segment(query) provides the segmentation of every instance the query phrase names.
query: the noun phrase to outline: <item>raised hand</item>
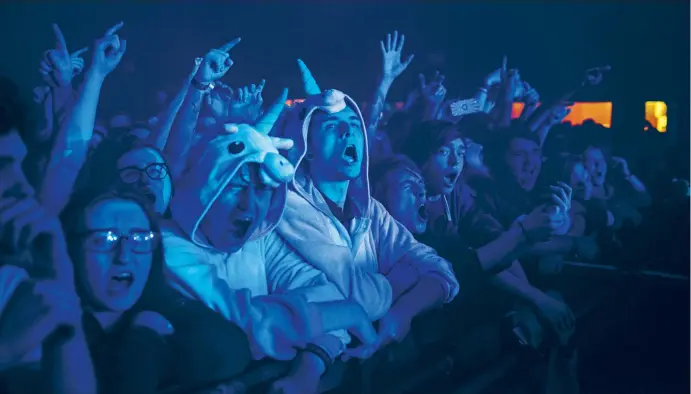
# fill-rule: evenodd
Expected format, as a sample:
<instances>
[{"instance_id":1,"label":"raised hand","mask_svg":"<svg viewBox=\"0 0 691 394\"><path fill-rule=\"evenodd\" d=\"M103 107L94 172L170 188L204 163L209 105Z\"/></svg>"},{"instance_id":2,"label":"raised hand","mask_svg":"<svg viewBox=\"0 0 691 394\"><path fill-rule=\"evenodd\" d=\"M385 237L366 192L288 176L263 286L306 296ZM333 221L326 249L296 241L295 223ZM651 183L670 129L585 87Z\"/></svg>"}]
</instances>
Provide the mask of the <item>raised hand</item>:
<instances>
[{"instance_id":1,"label":"raised hand","mask_svg":"<svg viewBox=\"0 0 691 394\"><path fill-rule=\"evenodd\" d=\"M534 104L538 103L540 98L538 93L536 89L535 89L527 82L523 81L523 101L527 104Z\"/></svg>"},{"instance_id":2,"label":"raised hand","mask_svg":"<svg viewBox=\"0 0 691 394\"><path fill-rule=\"evenodd\" d=\"M596 67L586 70L585 77L582 85L589 85L594 86L599 84L603 79L604 73L610 71L611 67L608 65L600 67Z\"/></svg>"},{"instance_id":3,"label":"raised hand","mask_svg":"<svg viewBox=\"0 0 691 394\"><path fill-rule=\"evenodd\" d=\"M229 117L235 121L250 123L254 123L261 114L262 105L263 103L262 92L265 85L265 80L263 80L257 85L253 84L233 91L231 88L231 98L229 112Z\"/></svg>"},{"instance_id":4,"label":"raised hand","mask_svg":"<svg viewBox=\"0 0 691 394\"><path fill-rule=\"evenodd\" d=\"M204 57L201 65L195 77L196 81L203 84L209 84L223 77L231 67L233 63L230 57L229 51L237 45L242 39L237 38L216 49L211 49Z\"/></svg>"},{"instance_id":5,"label":"raised hand","mask_svg":"<svg viewBox=\"0 0 691 394\"><path fill-rule=\"evenodd\" d=\"M570 211L571 207L571 203L573 192L571 187L565 183L560 181L557 186L550 186L550 189L553 193L551 197L555 204L557 208L558 213L564 214Z\"/></svg>"},{"instance_id":6,"label":"raised hand","mask_svg":"<svg viewBox=\"0 0 691 394\"><path fill-rule=\"evenodd\" d=\"M405 36L401 33L400 38L396 30L393 35L387 34L386 42L380 40L383 60L383 77L392 80L398 77L408 66L414 58L414 54L411 54L401 63L401 54L405 40Z\"/></svg>"},{"instance_id":7,"label":"raised hand","mask_svg":"<svg viewBox=\"0 0 691 394\"><path fill-rule=\"evenodd\" d=\"M126 50L126 40L121 40L116 33L124 24L124 22L120 22L107 30L102 38L96 40L90 71L95 73L103 78L113 71L120 62Z\"/></svg>"},{"instance_id":8,"label":"raised hand","mask_svg":"<svg viewBox=\"0 0 691 394\"><path fill-rule=\"evenodd\" d=\"M34 252L41 253L34 256L33 263L41 273L46 272L73 287L73 279L72 266L67 253L64 236L61 225L58 219L47 212L35 198L18 199L11 197L0 199L0 232L5 245L17 254L29 248Z\"/></svg>"},{"instance_id":9,"label":"raised hand","mask_svg":"<svg viewBox=\"0 0 691 394\"><path fill-rule=\"evenodd\" d=\"M571 111L570 107L573 103L563 101L558 103L553 106L550 112L549 125L555 125L561 123Z\"/></svg>"},{"instance_id":10,"label":"raised hand","mask_svg":"<svg viewBox=\"0 0 691 394\"><path fill-rule=\"evenodd\" d=\"M614 170L619 172L619 173L623 178L627 178L631 177L631 173L627 162L624 158L620 157L612 157L611 160L612 163L611 166Z\"/></svg>"},{"instance_id":11,"label":"raised hand","mask_svg":"<svg viewBox=\"0 0 691 394\"><path fill-rule=\"evenodd\" d=\"M20 361L24 356L40 347L43 342L59 327L75 327L81 324L81 307L79 299L74 290L57 281L51 280L43 280L38 282L28 281L21 283L15 291L4 309L0 323L0 369L4 369Z\"/></svg>"},{"instance_id":12,"label":"raised hand","mask_svg":"<svg viewBox=\"0 0 691 394\"><path fill-rule=\"evenodd\" d=\"M420 87L420 91L422 96L426 102L434 104L440 104L444 101L447 91L443 84L445 76L440 74L439 71L436 71L432 79L428 82L423 74L419 74Z\"/></svg>"},{"instance_id":13,"label":"raised hand","mask_svg":"<svg viewBox=\"0 0 691 394\"><path fill-rule=\"evenodd\" d=\"M55 48L45 52L40 63L39 72L43 77L44 81L51 87L60 87L69 86L74 76L78 75L84 69L84 60L79 56L89 48L83 48L75 52L70 55L68 51L66 41L62 32L57 24L53 24L52 26L56 41Z\"/></svg>"}]
</instances>

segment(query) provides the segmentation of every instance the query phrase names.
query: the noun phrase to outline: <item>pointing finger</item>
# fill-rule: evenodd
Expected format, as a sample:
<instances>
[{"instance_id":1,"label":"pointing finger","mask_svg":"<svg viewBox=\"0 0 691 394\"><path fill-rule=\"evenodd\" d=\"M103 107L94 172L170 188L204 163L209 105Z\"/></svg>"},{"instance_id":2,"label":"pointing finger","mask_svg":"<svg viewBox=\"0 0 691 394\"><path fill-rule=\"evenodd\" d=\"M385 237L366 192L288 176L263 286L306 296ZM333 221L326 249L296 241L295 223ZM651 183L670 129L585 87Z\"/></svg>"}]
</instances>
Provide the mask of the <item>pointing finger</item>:
<instances>
[{"instance_id":1,"label":"pointing finger","mask_svg":"<svg viewBox=\"0 0 691 394\"><path fill-rule=\"evenodd\" d=\"M123 27L124 23L125 22L121 21L106 31L104 36L110 36L116 33L119 29Z\"/></svg>"},{"instance_id":2,"label":"pointing finger","mask_svg":"<svg viewBox=\"0 0 691 394\"><path fill-rule=\"evenodd\" d=\"M67 46L66 41L63 34L61 30L57 24L52 24L52 26L56 39L56 50L66 53L67 53Z\"/></svg>"},{"instance_id":3,"label":"pointing finger","mask_svg":"<svg viewBox=\"0 0 691 394\"><path fill-rule=\"evenodd\" d=\"M76 51L69 56L73 57L77 57L84 53L88 51L88 47L84 47Z\"/></svg>"},{"instance_id":4,"label":"pointing finger","mask_svg":"<svg viewBox=\"0 0 691 394\"><path fill-rule=\"evenodd\" d=\"M242 39L238 37L220 47L219 50L227 52L229 51L239 43L240 43L241 40Z\"/></svg>"}]
</instances>

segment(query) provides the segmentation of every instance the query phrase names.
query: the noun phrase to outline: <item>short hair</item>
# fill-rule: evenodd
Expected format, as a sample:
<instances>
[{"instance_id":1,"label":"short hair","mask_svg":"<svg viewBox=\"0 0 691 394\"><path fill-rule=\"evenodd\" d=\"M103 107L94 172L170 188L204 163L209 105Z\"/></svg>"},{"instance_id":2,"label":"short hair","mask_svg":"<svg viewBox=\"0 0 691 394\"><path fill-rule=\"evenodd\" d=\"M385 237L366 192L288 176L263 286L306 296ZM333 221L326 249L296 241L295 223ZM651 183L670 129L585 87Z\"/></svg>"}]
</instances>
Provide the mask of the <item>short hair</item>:
<instances>
[{"instance_id":1,"label":"short hair","mask_svg":"<svg viewBox=\"0 0 691 394\"><path fill-rule=\"evenodd\" d=\"M421 168L432 154L438 150L441 146L450 141L458 138L462 139L463 136L456 125L450 122L442 121L428 121L420 124L413 129L401 152L407 156Z\"/></svg>"},{"instance_id":2,"label":"short hair","mask_svg":"<svg viewBox=\"0 0 691 394\"><path fill-rule=\"evenodd\" d=\"M379 161L370 169L369 176L371 185L373 185L372 192L374 198L381 202L384 198L388 190L388 186L386 180L387 175L393 171L399 169L406 170L417 174L422 178L422 173L417 165L411 160L407 156L398 154L399 155L393 155Z\"/></svg>"}]
</instances>

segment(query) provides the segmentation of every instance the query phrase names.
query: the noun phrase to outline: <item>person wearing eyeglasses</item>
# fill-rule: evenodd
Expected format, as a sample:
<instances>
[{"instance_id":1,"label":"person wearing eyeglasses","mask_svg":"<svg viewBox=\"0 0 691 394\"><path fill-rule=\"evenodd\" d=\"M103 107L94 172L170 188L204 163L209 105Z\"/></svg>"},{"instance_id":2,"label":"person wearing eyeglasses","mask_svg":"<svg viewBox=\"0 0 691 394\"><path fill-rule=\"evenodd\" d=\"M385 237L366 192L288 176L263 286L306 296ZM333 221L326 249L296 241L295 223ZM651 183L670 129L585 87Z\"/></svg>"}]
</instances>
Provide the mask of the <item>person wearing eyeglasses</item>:
<instances>
[{"instance_id":1,"label":"person wearing eyeglasses","mask_svg":"<svg viewBox=\"0 0 691 394\"><path fill-rule=\"evenodd\" d=\"M182 318L194 320L207 310L204 305L180 298L166 283L164 276L164 257L158 223L158 215L150 210L150 205L140 194L129 191L101 192L92 189L81 191L74 196L61 216L68 246L68 251L74 266L76 290L82 302L84 313L82 319L86 338L93 361L97 378L103 393L153 393L162 388L173 386L187 386L206 379L218 369L231 376L242 371L251 360L248 340L242 331L231 323L219 318L219 322L224 323L222 340L215 338L204 343L199 340L202 328L207 335L214 336L213 327L199 327L194 332L180 322ZM223 366L206 351L212 345L227 352ZM201 358L194 358L206 371L191 367L187 361L193 352ZM206 320L215 313L208 311ZM169 304L168 308L160 308L164 304Z\"/></svg>"},{"instance_id":2,"label":"person wearing eyeglasses","mask_svg":"<svg viewBox=\"0 0 691 394\"><path fill-rule=\"evenodd\" d=\"M125 152L117 159L116 166L121 184L132 187L152 204L154 210L157 214L162 215L166 212L171 199L173 190L172 181L169 175L169 168L160 151L154 147L146 146L139 146Z\"/></svg>"}]
</instances>

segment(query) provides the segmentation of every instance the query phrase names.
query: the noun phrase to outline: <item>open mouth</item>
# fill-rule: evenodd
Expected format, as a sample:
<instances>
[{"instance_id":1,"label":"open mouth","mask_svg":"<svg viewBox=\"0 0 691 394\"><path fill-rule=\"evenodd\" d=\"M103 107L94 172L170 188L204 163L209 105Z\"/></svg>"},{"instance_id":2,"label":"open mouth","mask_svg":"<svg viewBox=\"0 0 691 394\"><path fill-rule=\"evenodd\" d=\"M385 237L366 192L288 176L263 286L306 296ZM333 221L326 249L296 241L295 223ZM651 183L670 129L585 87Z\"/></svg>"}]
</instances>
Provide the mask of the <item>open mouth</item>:
<instances>
[{"instance_id":1,"label":"open mouth","mask_svg":"<svg viewBox=\"0 0 691 394\"><path fill-rule=\"evenodd\" d=\"M231 222L231 227L230 232L234 237L239 238L244 238L247 234L253 222L251 218L242 218L240 219L236 219Z\"/></svg>"},{"instance_id":2,"label":"open mouth","mask_svg":"<svg viewBox=\"0 0 691 394\"><path fill-rule=\"evenodd\" d=\"M143 194L146 199L153 204L155 204L157 200L157 197L155 193L151 191L147 190L142 192L144 193Z\"/></svg>"},{"instance_id":3,"label":"open mouth","mask_svg":"<svg viewBox=\"0 0 691 394\"><path fill-rule=\"evenodd\" d=\"M346 147L343 154L343 158L350 164L355 164L358 158L357 151L354 145L351 144Z\"/></svg>"},{"instance_id":4,"label":"open mouth","mask_svg":"<svg viewBox=\"0 0 691 394\"><path fill-rule=\"evenodd\" d=\"M418 209L418 214L421 220L425 221L428 219L428 215L427 210L425 204L422 204Z\"/></svg>"},{"instance_id":5,"label":"open mouth","mask_svg":"<svg viewBox=\"0 0 691 394\"><path fill-rule=\"evenodd\" d=\"M108 288L109 292L114 293L120 293L125 291L129 289L132 284L134 280L133 272L125 271L112 276Z\"/></svg>"},{"instance_id":6,"label":"open mouth","mask_svg":"<svg viewBox=\"0 0 691 394\"><path fill-rule=\"evenodd\" d=\"M450 172L452 173L447 173L443 178L446 185L449 186L453 185L455 182L458 174L455 172Z\"/></svg>"}]
</instances>

